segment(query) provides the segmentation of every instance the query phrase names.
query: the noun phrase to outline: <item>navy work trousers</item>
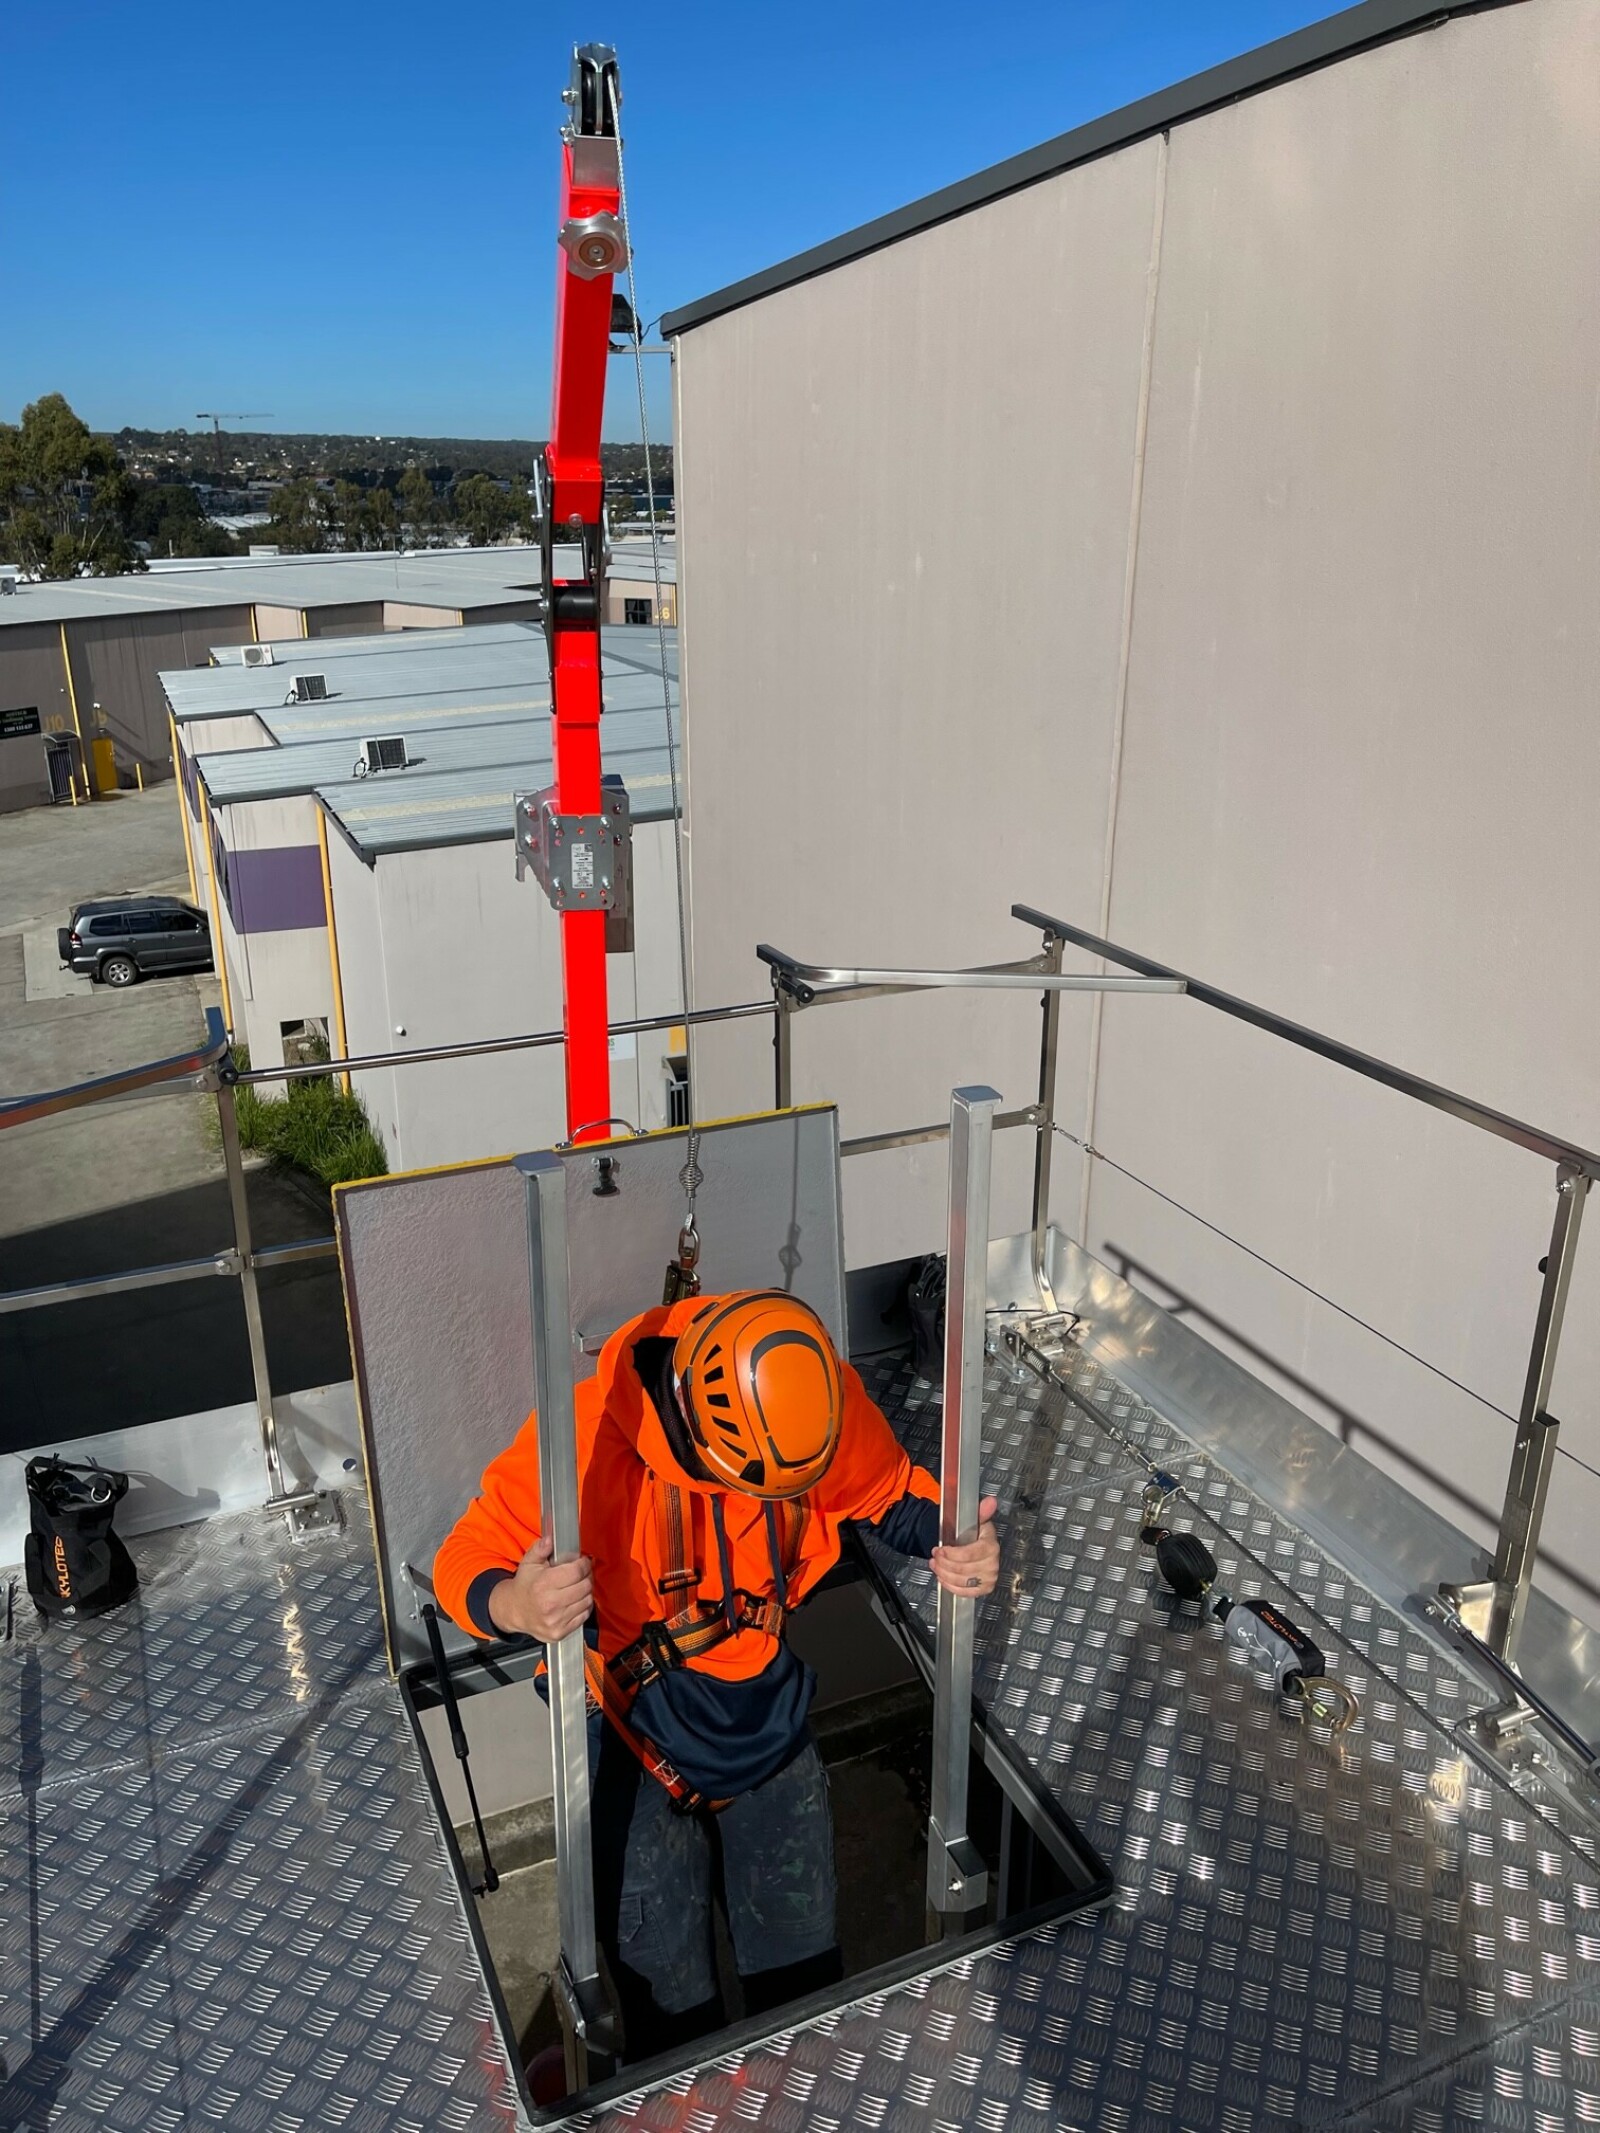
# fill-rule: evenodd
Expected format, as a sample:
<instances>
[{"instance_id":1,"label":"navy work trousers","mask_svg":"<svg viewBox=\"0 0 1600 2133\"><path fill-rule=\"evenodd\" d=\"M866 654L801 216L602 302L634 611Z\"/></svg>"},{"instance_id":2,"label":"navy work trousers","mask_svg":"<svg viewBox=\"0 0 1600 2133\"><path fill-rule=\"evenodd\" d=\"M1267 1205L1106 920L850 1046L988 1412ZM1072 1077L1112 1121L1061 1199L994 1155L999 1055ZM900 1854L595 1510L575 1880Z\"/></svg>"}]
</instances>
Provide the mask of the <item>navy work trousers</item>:
<instances>
[{"instance_id":1,"label":"navy work trousers","mask_svg":"<svg viewBox=\"0 0 1600 2133\"><path fill-rule=\"evenodd\" d=\"M621 2000L627 2059L635 2061L723 2025L713 1934L713 1895L720 1890L748 2015L836 1981L842 1972L835 1936L835 1875L828 1779L812 1740L781 1772L716 1812L682 1813L611 1728L591 1719L593 1842L597 1932Z\"/></svg>"}]
</instances>

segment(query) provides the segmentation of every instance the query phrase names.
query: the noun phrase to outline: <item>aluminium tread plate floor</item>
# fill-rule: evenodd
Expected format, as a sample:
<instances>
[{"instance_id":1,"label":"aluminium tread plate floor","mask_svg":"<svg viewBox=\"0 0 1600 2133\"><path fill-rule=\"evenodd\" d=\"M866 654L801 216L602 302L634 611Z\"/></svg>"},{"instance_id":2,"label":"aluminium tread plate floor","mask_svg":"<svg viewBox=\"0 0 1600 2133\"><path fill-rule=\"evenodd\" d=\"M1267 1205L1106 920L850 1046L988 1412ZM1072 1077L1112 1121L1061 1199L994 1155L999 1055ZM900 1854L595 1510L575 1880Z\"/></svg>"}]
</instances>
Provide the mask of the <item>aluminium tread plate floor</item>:
<instances>
[{"instance_id":1,"label":"aluminium tread plate floor","mask_svg":"<svg viewBox=\"0 0 1600 2133\"><path fill-rule=\"evenodd\" d=\"M1490 1698L1415 1625L1397 1616L1096 1364L1071 1349L1058 1365L1069 1390L990 1364L984 1483L1000 1496L1006 1555L999 1598L979 1612L975 1689L1000 1727L1115 1869L1119 1892L1110 1908L1020 1938L574 2121L592 2133L956 2133L1263 2133L1279 2128L1407 2129L1407 2133L1543 2133L1600 2122L1600 1878L1592 1835L1516 1795L1451 1736L1454 1719ZM1183 1479L1194 1501L1172 1520L1202 1530L1218 1559L1222 1590L1274 1597L1308 1623L1364 1706L1360 1722L1340 1740L1289 1715L1216 1623L1160 1603L1137 1532L1144 1472L1095 1416ZM873 1386L915 1457L937 1452L937 1392L900 1366L881 1371ZM931 1626L932 1579L924 1567L896 1563L892 1570L910 1614Z\"/></svg>"},{"instance_id":2,"label":"aluminium tread plate floor","mask_svg":"<svg viewBox=\"0 0 1600 2133\"><path fill-rule=\"evenodd\" d=\"M1295 2126L1539 2133L1600 2122L1600 1881L1591 1837L1521 1798L1459 1748L1448 1728L1482 1691L1414 1625L1395 1616L1105 1372L1069 1350L1066 1390L990 1368L985 1469L1002 1500L1006 1555L1001 1595L980 1614L977 1684L996 1721L1116 1868L1119 1895L1106 1911L1017 1938L577 2121L599 2133L983 2129L983 2133L1241 2133ZM516 2097L394 1691L383 1672L368 1533L357 1525L295 1544L261 1517L225 1518L134 1543L143 1581L137 1602L88 1629L40 1628L23 1602L4 1659L0 1937L8 1991L0 2026L0 2124L63 2133L218 2125L254 2133L493 2129L517 2123ZM1337 1672L1363 1695L1362 1723L1339 1743L1287 1717L1215 1626L1158 1606L1136 1532L1142 1472L1096 1414L1184 1478L1231 1592L1300 1595ZM902 1366L879 1377L878 1393L918 1457L936 1445L937 1396ZM911 1615L931 1618L928 1572L895 1567Z\"/></svg>"},{"instance_id":3,"label":"aluminium tread plate floor","mask_svg":"<svg viewBox=\"0 0 1600 2133\"><path fill-rule=\"evenodd\" d=\"M235 2133L468 2133L520 2124L516 2095L402 1710L384 1665L365 1513L346 1495L354 1525L295 1542L261 1514L222 1518L132 1542L142 1581L134 1602L90 1625L42 1627L19 1591L14 1639L3 1648L0 1906L0 2126L46 2133L166 2133L213 2124Z\"/></svg>"}]
</instances>

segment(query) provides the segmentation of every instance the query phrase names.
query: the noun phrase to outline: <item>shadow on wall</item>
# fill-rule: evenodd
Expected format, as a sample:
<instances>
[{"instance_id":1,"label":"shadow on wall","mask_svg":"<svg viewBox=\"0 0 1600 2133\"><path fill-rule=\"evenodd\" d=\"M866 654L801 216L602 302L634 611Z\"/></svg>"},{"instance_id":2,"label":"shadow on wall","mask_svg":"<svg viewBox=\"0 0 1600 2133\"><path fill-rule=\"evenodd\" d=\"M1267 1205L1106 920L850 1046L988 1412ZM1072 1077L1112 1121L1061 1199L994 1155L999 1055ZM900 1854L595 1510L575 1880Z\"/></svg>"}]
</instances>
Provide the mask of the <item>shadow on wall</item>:
<instances>
[{"instance_id":1,"label":"shadow on wall","mask_svg":"<svg viewBox=\"0 0 1600 2133\"><path fill-rule=\"evenodd\" d=\"M250 1401L253 1389L240 1283L219 1276L0 1315L0 1451L19 1450ZM110 1272L207 1256L232 1242L226 1184L218 1180L0 1239L0 1290L9 1291ZM352 1375L340 1279L332 1258L265 1271L259 1283L273 1391L281 1393L346 1380ZM328 1233L331 1226L300 1193L268 1170L258 1170L248 1178L253 1232L258 1247Z\"/></svg>"},{"instance_id":2,"label":"shadow on wall","mask_svg":"<svg viewBox=\"0 0 1600 2133\"><path fill-rule=\"evenodd\" d=\"M1174 1318L1187 1321L1198 1330L1211 1329L1239 1355L1250 1359L1331 1417L1340 1442L1360 1452L1362 1439L1366 1439L1386 1456L1493 1531L1499 1524L1499 1508L1485 1506L1448 1477L1255 1341L1122 1248L1108 1241L1104 1247L1104 1258L1126 1280L1143 1291ZM1540 1557L1587 1596L1600 1602L1600 1584L1540 1543Z\"/></svg>"}]
</instances>

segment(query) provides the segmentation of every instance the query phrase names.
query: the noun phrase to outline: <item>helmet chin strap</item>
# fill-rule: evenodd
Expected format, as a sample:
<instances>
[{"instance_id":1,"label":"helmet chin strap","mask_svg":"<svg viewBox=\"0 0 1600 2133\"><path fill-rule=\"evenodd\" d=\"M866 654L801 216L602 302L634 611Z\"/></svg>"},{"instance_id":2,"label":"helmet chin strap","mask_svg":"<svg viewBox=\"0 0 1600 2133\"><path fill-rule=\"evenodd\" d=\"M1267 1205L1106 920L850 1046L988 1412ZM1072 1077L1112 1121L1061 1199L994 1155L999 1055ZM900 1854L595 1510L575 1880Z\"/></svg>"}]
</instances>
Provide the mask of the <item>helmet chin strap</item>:
<instances>
[{"instance_id":1,"label":"helmet chin strap","mask_svg":"<svg viewBox=\"0 0 1600 2133\"><path fill-rule=\"evenodd\" d=\"M660 1372L659 1387L646 1387L652 1394L671 1453L688 1475L697 1480L709 1482L715 1479L704 1466L687 1419L684 1402L675 1373L668 1362Z\"/></svg>"}]
</instances>

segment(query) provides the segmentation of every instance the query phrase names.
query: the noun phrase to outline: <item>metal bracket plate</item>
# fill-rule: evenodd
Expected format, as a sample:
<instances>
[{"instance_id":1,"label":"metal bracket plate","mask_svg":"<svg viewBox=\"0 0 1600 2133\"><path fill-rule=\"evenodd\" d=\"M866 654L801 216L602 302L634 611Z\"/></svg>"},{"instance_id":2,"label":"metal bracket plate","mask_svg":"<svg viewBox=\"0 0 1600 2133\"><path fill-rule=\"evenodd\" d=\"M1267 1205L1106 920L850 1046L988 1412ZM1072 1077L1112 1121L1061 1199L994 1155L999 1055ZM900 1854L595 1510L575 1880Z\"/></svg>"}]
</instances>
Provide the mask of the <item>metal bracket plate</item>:
<instances>
[{"instance_id":1,"label":"metal bracket plate","mask_svg":"<svg viewBox=\"0 0 1600 2133\"><path fill-rule=\"evenodd\" d=\"M560 813L555 786L516 797L516 863L519 882L531 870L555 911L603 911L608 914L607 952L627 952L632 946L631 807L620 781L604 785L605 810L598 814Z\"/></svg>"}]
</instances>

